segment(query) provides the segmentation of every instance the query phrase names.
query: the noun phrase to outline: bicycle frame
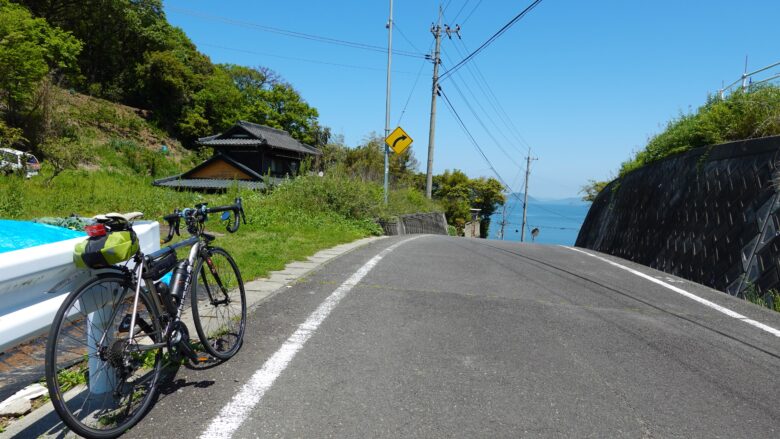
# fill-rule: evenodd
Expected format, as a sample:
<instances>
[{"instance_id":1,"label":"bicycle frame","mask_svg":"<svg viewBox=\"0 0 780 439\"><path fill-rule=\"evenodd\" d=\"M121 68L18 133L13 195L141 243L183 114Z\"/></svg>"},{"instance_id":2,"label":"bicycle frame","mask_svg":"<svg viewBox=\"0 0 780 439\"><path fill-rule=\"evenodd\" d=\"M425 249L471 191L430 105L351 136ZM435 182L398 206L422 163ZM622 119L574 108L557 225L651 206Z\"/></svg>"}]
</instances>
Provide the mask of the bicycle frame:
<instances>
[{"instance_id":1,"label":"bicycle frame","mask_svg":"<svg viewBox=\"0 0 780 439\"><path fill-rule=\"evenodd\" d=\"M153 258L159 256L168 251L174 251L179 248L191 246L188 258L189 266L193 267L199 254L206 244L199 236L193 236L189 238L156 251L147 255ZM136 320L137 307L140 296L144 263L143 254L136 259L139 261L135 269L136 289L134 297L133 311L131 318L128 340L133 340ZM168 323L164 333L163 339L167 340L170 336L174 326L180 320L189 288L185 288L178 307L177 312ZM154 280L145 280L147 290L151 292L150 296L156 308L161 311L166 309L160 301L160 297L156 288ZM165 341L146 346L138 347L140 351L154 349L158 347L166 345ZM191 282L192 273L190 273L187 279Z\"/></svg>"}]
</instances>

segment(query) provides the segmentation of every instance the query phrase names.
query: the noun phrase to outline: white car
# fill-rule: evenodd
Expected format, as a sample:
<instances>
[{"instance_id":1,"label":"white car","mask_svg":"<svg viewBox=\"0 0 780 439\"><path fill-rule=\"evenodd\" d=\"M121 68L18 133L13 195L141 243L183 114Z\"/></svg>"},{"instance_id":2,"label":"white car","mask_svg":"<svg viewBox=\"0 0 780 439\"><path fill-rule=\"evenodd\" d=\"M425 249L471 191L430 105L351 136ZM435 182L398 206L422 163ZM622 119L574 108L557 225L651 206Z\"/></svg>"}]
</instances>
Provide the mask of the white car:
<instances>
[{"instance_id":1,"label":"white car","mask_svg":"<svg viewBox=\"0 0 780 439\"><path fill-rule=\"evenodd\" d=\"M34 155L17 150L8 148L0 148L0 172L14 172L23 170L27 178L37 175L40 168L40 163Z\"/></svg>"}]
</instances>

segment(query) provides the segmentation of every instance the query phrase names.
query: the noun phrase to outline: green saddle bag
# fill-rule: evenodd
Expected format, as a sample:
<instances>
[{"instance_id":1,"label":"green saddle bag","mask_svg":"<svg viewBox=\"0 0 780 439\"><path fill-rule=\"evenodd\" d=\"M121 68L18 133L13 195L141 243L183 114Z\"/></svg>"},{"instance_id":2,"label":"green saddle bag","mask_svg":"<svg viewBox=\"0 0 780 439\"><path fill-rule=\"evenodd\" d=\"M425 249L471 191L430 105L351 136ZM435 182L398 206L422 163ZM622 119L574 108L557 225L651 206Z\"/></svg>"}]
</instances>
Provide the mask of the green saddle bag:
<instances>
[{"instance_id":1,"label":"green saddle bag","mask_svg":"<svg viewBox=\"0 0 780 439\"><path fill-rule=\"evenodd\" d=\"M135 232L131 230L115 231L109 232L103 236L91 237L77 244L74 249L73 258L75 265L80 268L91 268L95 269L108 267L115 264L128 260L139 251L139 241Z\"/></svg>"}]
</instances>

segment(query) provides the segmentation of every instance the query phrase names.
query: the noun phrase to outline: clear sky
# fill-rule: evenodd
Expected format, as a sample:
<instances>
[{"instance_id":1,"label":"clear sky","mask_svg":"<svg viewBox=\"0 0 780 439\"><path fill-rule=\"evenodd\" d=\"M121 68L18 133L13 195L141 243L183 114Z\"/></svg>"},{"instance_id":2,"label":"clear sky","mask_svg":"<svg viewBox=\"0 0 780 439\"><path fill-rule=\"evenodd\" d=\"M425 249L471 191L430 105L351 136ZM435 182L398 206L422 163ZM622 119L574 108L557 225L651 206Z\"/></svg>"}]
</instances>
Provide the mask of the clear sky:
<instances>
[{"instance_id":1,"label":"clear sky","mask_svg":"<svg viewBox=\"0 0 780 439\"><path fill-rule=\"evenodd\" d=\"M499 174L518 192L528 146L538 160L532 163L529 194L543 198L575 197L589 179L606 179L670 119L703 104L708 94L741 77L747 55L749 71L780 61L777 20L780 15L780 1L662 0L545 0L440 86ZM357 146L369 133L384 133L386 53L295 37L263 29L269 27L372 46L387 47L388 0L223 1L203 0L164 0L168 21L182 28L213 62L270 67L296 88L309 103L320 111L320 122L342 136L349 146ZM427 154L432 64L419 57L393 56L391 127L401 124L414 140L413 148L424 172ZM443 39L443 72L473 51L533 1L445 0L444 24L461 24L461 39ZM440 97L438 107L434 172L457 168L473 177L494 175ZM432 48L431 24L437 19L438 0L394 0L394 50L424 54Z\"/></svg>"}]
</instances>

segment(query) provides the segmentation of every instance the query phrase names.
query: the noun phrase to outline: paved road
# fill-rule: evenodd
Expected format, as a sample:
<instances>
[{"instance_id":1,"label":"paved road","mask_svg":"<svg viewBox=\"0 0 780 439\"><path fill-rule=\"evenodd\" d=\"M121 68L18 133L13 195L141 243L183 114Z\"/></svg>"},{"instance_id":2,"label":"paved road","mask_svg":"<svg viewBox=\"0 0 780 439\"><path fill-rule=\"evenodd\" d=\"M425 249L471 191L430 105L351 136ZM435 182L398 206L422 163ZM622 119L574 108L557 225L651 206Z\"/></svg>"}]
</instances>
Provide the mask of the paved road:
<instances>
[{"instance_id":1,"label":"paved road","mask_svg":"<svg viewBox=\"0 0 780 439\"><path fill-rule=\"evenodd\" d=\"M230 432L234 438L275 437L566 437L669 437L780 438L780 337L603 260L562 247L425 236L408 241L406 236L379 241L338 258L262 304L251 316L245 346L235 358L216 368L196 371L183 369L148 416L127 437L192 438L206 432ZM618 263L773 328L780 328L778 315L712 290L612 257Z\"/></svg>"}]
</instances>

